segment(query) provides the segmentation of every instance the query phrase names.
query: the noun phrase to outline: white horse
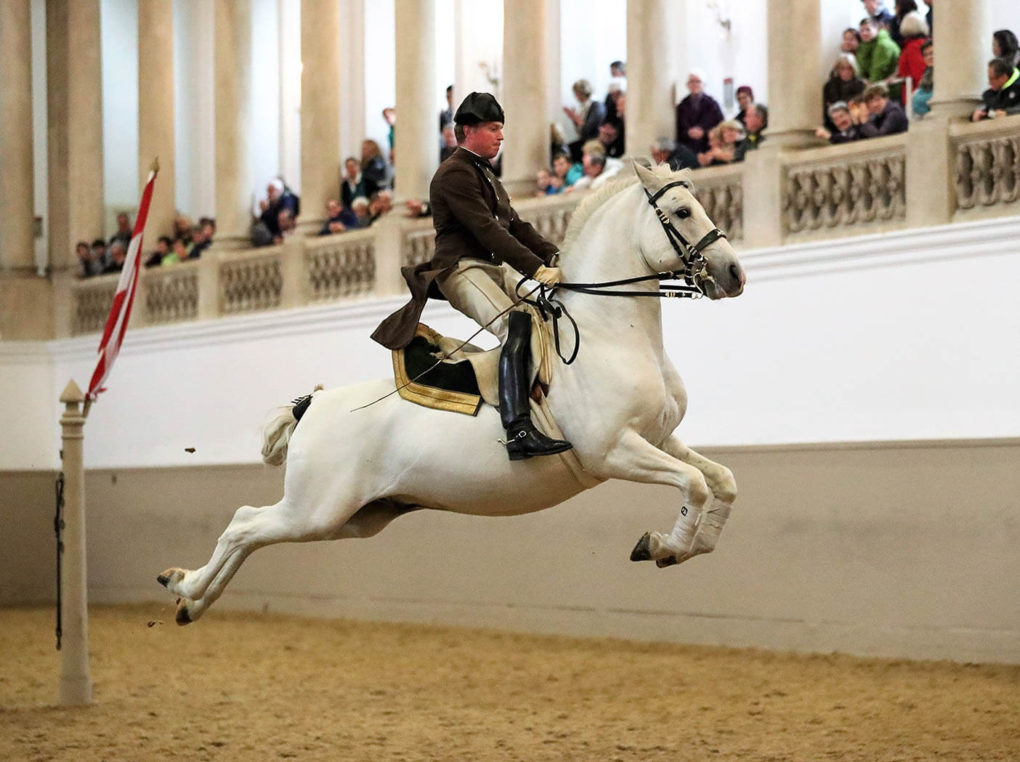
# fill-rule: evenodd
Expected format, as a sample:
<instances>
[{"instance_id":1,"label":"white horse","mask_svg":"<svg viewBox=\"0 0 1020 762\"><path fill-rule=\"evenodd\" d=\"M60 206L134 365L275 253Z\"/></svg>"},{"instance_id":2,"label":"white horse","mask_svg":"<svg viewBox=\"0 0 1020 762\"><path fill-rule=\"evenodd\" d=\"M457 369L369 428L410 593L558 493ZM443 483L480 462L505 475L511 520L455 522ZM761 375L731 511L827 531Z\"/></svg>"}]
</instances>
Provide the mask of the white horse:
<instances>
[{"instance_id":1,"label":"white horse","mask_svg":"<svg viewBox=\"0 0 1020 762\"><path fill-rule=\"evenodd\" d=\"M676 487L682 508L671 532L646 532L632 553L632 560L655 560L663 567L712 551L738 491L730 470L696 453L672 434L686 412L686 394L681 378L664 351L659 298L614 298L583 293L557 292L579 328L580 348L573 365L557 364L545 404L573 448L572 453L511 462L500 440L504 434L497 409L484 405L475 418L417 406L394 394L363 409L355 409L394 390L394 381L387 380L318 392L298 424L289 406L267 424L264 459L272 464L287 461L284 498L272 506L238 508L206 565L194 570L167 569L157 579L178 597L177 623L194 622L219 596L248 555L266 544L373 536L398 516L421 507L474 515L516 515L549 508L602 481L611 478ZM691 240L703 243L702 291L712 299L741 294L744 274L731 245L718 232L693 194L687 174L635 166L640 182L620 181L596 192L579 206L568 230L560 265L565 281L572 283L615 281L683 269ZM618 289L649 294L659 289L654 278ZM668 223L684 242L674 246L664 229ZM564 459L577 456L572 471ZM578 462L588 478L577 478Z\"/></svg>"}]
</instances>

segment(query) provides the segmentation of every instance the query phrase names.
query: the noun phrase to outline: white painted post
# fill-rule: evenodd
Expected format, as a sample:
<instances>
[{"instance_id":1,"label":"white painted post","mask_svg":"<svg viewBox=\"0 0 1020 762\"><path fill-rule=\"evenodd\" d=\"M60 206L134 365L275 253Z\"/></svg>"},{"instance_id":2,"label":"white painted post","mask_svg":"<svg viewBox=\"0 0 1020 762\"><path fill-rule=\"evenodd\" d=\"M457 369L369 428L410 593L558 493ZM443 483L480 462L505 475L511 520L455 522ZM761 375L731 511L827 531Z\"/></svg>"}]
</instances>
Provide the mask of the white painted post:
<instances>
[{"instance_id":1,"label":"white painted post","mask_svg":"<svg viewBox=\"0 0 1020 762\"><path fill-rule=\"evenodd\" d=\"M79 406L86 398L75 382L71 379L60 397L60 402L66 405L61 419L64 490L64 513L61 600L62 637L61 652L60 704L64 706L91 704L92 687L89 668L85 524L85 504L83 458L83 429L85 417Z\"/></svg>"}]
</instances>

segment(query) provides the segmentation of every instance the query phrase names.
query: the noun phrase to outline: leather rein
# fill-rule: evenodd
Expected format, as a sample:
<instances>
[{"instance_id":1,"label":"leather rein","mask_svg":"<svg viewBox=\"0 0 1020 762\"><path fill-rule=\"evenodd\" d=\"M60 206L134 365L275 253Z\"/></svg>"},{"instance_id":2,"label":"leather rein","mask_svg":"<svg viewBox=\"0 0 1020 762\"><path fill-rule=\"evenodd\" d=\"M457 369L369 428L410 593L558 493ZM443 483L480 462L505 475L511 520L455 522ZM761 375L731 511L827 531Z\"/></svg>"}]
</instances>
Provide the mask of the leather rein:
<instances>
[{"instance_id":1,"label":"leather rein","mask_svg":"<svg viewBox=\"0 0 1020 762\"><path fill-rule=\"evenodd\" d=\"M725 239L726 235L718 228L714 228L692 245L673 224L668 214L656 203L667 191L675 187L690 188L686 181L681 180L668 183L654 193L644 189L648 202L652 207L669 241L684 267L679 270L598 283L577 283L561 282L552 287L540 286L537 298L533 301L523 297L522 301L535 305L545 320L552 319L555 346L558 356L567 366L576 359L580 343L579 331L576 323L559 300L554 295L557 289L592 295L620 297L685 298L700 298L705 295L704 285L706 261L703 254L704 250L719 239ZM562 316L569 320L575 334L574 352L567 359L561 354L558 321ZM657 291L649 292L611 290L614 288L653 280L661 281ZM684 280L684 285L661 282L678 279ZM523 278L517 285L518 295L521 286L528 278Z\"/></svg>"}]
</instances>

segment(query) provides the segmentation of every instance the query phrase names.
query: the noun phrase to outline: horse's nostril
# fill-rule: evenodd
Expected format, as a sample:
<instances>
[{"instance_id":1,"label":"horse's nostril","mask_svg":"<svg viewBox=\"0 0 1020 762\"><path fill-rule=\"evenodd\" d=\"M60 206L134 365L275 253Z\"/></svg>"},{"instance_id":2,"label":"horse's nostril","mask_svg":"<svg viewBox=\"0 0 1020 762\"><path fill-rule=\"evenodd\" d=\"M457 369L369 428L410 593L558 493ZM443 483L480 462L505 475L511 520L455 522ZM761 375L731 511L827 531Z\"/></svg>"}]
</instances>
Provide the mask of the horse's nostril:
<instances>
[{"instance_id":1,"label":"horse's nostril","mask_svg":"<svg viewBox=\"0 0 1020 762\"><path fill-rule=\"evenodd\" d=\"M740 268L734 263L729 266L729 272L732 277L735 281L739 283L743 283L743 274Z\"/></svg>"}]
</instances>

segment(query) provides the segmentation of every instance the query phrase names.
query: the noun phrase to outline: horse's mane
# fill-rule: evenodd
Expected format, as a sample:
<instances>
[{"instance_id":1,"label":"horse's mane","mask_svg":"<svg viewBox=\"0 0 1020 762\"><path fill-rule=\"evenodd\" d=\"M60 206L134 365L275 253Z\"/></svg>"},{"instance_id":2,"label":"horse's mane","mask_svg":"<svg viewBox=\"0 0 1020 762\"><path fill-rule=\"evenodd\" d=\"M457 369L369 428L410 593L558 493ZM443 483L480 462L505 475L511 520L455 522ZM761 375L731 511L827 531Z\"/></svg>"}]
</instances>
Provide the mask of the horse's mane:
<instances>
[{"instance_id":1,"label":"horse's mane","mask_svg":"<svg viewBox=\"0 0 1020 762\"><path fill-rule=\"evenodd\" d=\"M586 197L573 212L561 245L562 253L569 252L587 222L601 206L624 189L637 183L638 179L628 166L622 171L623 177L615 178ZM683 179L691 183L690 170L672 171L667 164L660 164L649 168L657 177L665 181ZM693 193L693 182L690 187Z\"/></svg>"}]
</instances>

